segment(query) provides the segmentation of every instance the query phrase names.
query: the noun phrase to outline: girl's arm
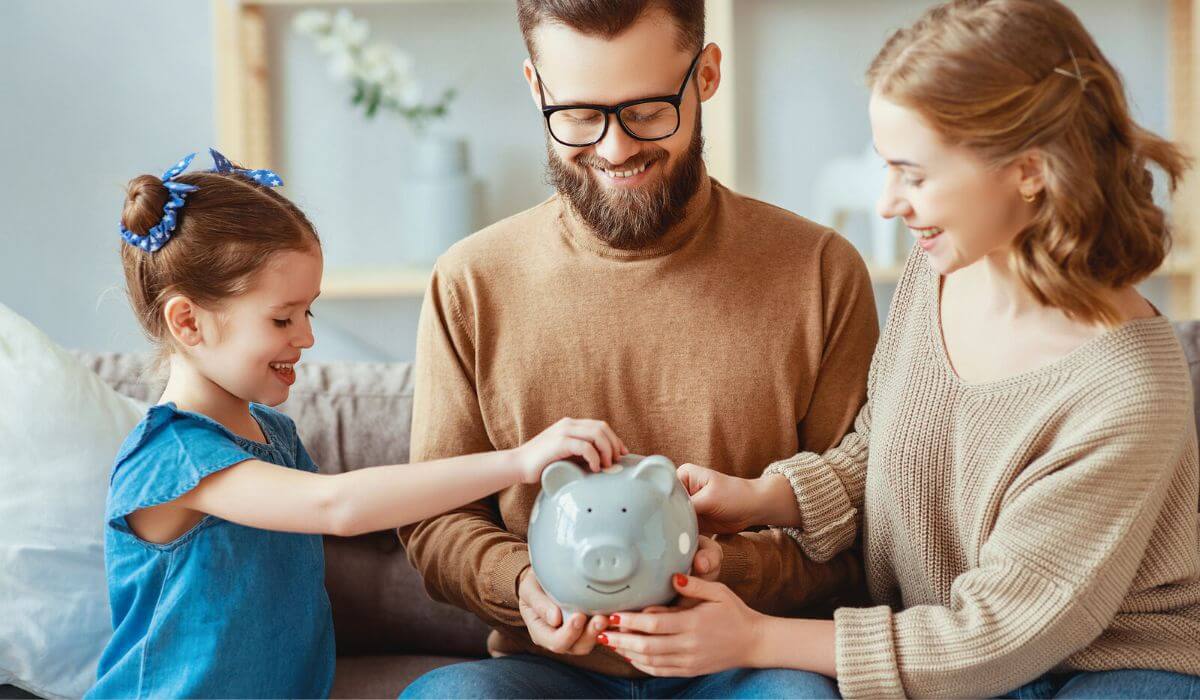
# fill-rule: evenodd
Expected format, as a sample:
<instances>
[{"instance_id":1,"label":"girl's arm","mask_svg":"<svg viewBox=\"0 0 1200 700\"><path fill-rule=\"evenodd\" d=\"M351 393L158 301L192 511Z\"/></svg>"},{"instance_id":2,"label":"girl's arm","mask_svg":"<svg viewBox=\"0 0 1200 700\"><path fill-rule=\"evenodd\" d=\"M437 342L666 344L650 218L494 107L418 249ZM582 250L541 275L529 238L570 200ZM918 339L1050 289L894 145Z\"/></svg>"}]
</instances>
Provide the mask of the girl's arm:
<instances>
[{"instance_id":1,"label":"girl's arm","mask_svg":"<svg viewBox=\"0 0 1200 700\"><path fill-rule=\"evenodd\" d=\"M469 455L424 463L371 467L334 475L315 474L251 459L206 477L196 487L173 502L188 509L212 515L247 526L271 530L348 536L402 526L469 503L516 483L537 483L543 467L557 460L576 456L585 459L593 471L607 466L628 451L607 424L600 421L563 419L520 447L510 450Z\"/></svg>"}]
</instances>

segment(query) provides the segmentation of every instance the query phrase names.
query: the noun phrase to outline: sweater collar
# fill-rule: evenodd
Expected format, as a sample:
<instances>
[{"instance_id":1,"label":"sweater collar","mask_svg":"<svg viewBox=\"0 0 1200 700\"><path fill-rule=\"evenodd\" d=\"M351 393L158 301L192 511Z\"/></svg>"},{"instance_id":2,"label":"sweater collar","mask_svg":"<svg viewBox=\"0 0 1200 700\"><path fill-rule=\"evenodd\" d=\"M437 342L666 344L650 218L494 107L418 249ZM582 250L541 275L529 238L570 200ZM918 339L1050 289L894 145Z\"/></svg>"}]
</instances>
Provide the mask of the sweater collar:
<instances>
[{"instance_id":1,"label":"sweater collar","mask_svg":"<svg viewBox=\"0 0 1200 700\"><path fill-rule=\"evenodd\" d=\"M591 229L579 216L567 200L560 195L556 195L560 203L559 221L565 237L576 246L602 257L619 260L644 260L670 254L695 238L704 228L710 218L714 204L712 195L713 183L707 172L703 170L700 185L686 206L683 218L669 229L665 234L647 246L633 250L617 248L607 244L594 235Z\"/></svg>"}]
</instances>

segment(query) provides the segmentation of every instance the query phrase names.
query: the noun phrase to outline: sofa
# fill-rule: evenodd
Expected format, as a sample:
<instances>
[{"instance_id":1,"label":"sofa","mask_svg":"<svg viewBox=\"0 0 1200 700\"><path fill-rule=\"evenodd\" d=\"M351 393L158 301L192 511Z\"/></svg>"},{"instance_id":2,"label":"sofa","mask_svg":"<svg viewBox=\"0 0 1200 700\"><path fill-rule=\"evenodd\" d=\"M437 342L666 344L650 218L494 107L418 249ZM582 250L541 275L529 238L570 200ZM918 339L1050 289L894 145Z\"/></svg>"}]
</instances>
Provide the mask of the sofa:
<instances>
[{"instance_id":1,"label":"sofa","mask_svg":"<svg viewBox=\"0 0 1200 700\"><path fill-rule=\"evenodd\" d=\"M388 531L350 538L325 537L326 584L332 604L338 655L333 697L393 698L417 676L438 666L485 656L487 627L471 613L430 600L417 572L411 567L394 532ZM362 466L408 461L412 389L411 364L310 363L297 365L297 382L288 401L280 408L294 419L309 452L324 472L335 473ZM79 353L85 364L121 393L149 402L157 398L155 383L145 375L142 355ZM1200 395L1200 320L1175 325L1190 364L1194 398ZM0 697L32 697L10 687L0 687Z\"/></svg>"}]
</instances>

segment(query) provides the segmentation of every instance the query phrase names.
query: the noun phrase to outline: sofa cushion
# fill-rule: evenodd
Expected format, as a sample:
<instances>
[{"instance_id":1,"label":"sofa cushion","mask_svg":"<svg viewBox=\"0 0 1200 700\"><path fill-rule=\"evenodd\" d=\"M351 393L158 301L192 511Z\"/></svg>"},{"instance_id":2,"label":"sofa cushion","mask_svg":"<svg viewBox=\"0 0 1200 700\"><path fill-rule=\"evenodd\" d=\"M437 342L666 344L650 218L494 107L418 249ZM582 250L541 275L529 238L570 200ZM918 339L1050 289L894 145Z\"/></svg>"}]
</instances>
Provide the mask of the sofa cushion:
<instances>
[{"instance_id":1,"label":"sofa cushion","mask_svg":"<svg viewBox=\"0 0 1200 700\"><path fill-rule=\"evenodd\" d=\"M325 536L326 585L331 601L339 654L382 654L400 652L475 657L486 655L487 627L472 613L430 600L418 573L411 567L393 530L346 538ZM293 418L305 446L323 473L339 473L359 467L408 462L413 377L410 364L348 363L302 363L296 366L297 378L288 400L278 408ZM154 402L161 393L161 380L147 373L148 357L142 355L81 353L80 358L105 381L125 395Z\"/></svg>"},{"instance_id":2,"label":"sofa cushion","mask_svg":"<svg viewBox=\"0 0 1200 700\"><path fill-rule=\"evenodd\" d=\"M98 659L112 632L104 565L104 510L111 466L121 443L145 413L145 406L111 389L37 328L0 303L0 598L0 683L9 683L46 698L79 697L94 683Z\"/></svg>"}]
</instances>

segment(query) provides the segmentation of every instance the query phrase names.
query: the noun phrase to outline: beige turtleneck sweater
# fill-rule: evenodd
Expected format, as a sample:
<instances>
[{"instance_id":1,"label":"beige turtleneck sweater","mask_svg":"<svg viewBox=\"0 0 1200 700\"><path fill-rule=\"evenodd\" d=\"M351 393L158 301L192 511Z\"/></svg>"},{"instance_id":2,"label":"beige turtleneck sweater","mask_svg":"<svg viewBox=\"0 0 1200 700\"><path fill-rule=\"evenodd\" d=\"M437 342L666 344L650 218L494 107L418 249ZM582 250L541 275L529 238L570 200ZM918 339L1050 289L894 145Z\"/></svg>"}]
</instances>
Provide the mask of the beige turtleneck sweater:
<instances>
[{"instance_id":1,"label":"beige turtleneck sweater","mask_svg":"<svg viewBox=\"0 0 1200 700\"><path fill-rule=\"evenodd\" d=\"M784 210L736 194L706 178L682 221L651 247L628 252L603 245L558 197L496 224L457 244L437 262L424 303L418 333L411 459L417 461L518 446L563 416L607 420L632 451L700 464L743 477L758 477L767 465L804 449L822 451L835 445L850 428L865 396L866 376L878 331L870 280L864 263L850 244L835 233ZM517 608L517 577L529 563L525 536L537 486L522 485L400 531L410 558L434 598L473 611L497 630L488 641L493 651L547 653L532 645ZM770 530L723 537L722 579L757 609L784 615L858 585L861 564L849 552L815 565L786 533ZM588 656L560 656L561 661L616 675L642 675L609 649L602 646Z\"/></svg>"},{"instance_id":2,"label":"beige turtleneck sweater","mask_svg":"<svg viewBox=\"0 0 1200 700\"><path fill-rule=\"evenodd\" d=\"M1012 690L1051 670L1161 669L1200 675L1200 548L1198 544L1198 458L1189 376L1184 355L1168 321L1162 317L1132 321L1095 339L1045 368L993 382L967 385L956 377L944 352L939 325L939 277L915 248L892 303L890 316L872 364L867 402L842 444L822 454L801 454L772 465L767 471L788 476L800 504L801 528L789 531L814 560L824 561L847 548L862 531L869 589L879 607L839 609L835 614L838 681L843 696L991 696Z\"/></svg>"}]
</instances>

